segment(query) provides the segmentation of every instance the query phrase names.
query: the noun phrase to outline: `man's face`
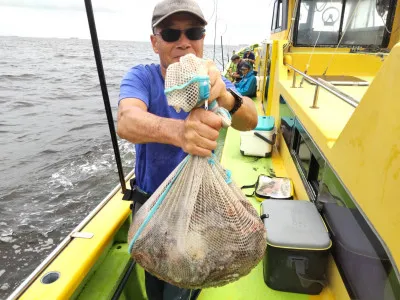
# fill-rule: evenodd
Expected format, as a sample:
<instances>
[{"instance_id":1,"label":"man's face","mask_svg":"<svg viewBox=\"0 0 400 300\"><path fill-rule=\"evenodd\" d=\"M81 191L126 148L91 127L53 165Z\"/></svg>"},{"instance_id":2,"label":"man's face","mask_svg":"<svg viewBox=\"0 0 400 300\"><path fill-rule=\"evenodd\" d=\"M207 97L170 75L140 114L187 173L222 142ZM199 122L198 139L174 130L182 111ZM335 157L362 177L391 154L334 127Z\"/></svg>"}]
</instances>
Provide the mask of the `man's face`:
<instances>
[{"instance_id":1,"label":"man's face","mask_svg":"<svg viewBox=\"0 0 400 300\"><path fill-rule=\"evenodd\" d=\"M236 66L238 64L240 59L238 58L236 59L234 59L233 62Z\"/></svg>"},{"instance_id":2,"label":"man's face","mask_svg":"<svg viewBox=\"0 0 400 300\"><path fill-rule=\"evenodd\" d=\"M189 40L183 32L181 34L179 40L172 42L165 42L159 33L164 29L168 28L182 30L180 31L195 27L202 27L201 22L190 14L184 13L177 13L167 18L160 27L155 29L155 35L151 35L151 41L154 52L159 54L162 74L165 76L167 67L171 64L179 61L180 57L190 53L194 54L202 59L203 55L204 35L200 40Z\"/></svg>"}]
</instances>

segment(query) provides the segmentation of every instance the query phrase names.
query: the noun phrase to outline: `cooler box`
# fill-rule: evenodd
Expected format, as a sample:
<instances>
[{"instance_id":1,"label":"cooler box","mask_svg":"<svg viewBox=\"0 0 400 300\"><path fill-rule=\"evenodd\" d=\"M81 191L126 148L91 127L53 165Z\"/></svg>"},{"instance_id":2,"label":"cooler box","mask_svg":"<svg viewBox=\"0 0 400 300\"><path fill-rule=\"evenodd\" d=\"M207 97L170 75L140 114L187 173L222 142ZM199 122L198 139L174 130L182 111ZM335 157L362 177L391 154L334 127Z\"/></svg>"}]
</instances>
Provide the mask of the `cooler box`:
<instances>
[{"instance_id":1,"label":"cooler box","mask_svg":"<svg viewBox=\"0 0 400 300\"><path fill-rule=\"evenodd\" d=\"M265 283L271 288L275 290L316 295L319 294L325 285L325 275L331 243L326 227L315 205L309 201L295 200L290 201L286 200L274 200L270 199L261 203L261 212L263 221L267 231L267 248L264 260L263 270Z\"/></svg>"},{"instance_id":2,"label":"cooler box","mask_svg":"<svg viewBox=\"0 0 400 300\"><path fill-rule=\"evenodd\" d=\"M272 144L274 146L276 137L274 125L274 117L270 116L258 116L258 124L256 128L251 131L241 132L240 135L241 136L240 149L242 155L250 156L267 157L271 155L272 151Z\"/></svg>"}]
</instances>

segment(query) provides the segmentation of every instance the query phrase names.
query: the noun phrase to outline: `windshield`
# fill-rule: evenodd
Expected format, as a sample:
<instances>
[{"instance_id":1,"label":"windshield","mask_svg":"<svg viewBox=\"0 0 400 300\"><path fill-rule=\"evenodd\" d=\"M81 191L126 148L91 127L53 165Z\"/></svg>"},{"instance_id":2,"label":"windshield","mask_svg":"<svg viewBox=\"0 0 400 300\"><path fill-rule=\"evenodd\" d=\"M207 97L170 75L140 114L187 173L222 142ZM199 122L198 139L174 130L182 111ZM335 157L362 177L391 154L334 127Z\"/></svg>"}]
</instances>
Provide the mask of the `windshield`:
<instances>
[{"instance_id":1,"label":"windshield","mask_svg":"<svg viewBox=\"0 0 400 300\"><path fill-rule=\"evenodd\" d=\"M391 24L387 25L387 21L391 10L389 10L390 6L388 1L384 0L346 0L342 1L326 0L301 0L296 26L295 45L337 45L342 38L340 45L355 46L372 46L385 47L387 43L390 30Z\"/></svg>"}]
</instances>

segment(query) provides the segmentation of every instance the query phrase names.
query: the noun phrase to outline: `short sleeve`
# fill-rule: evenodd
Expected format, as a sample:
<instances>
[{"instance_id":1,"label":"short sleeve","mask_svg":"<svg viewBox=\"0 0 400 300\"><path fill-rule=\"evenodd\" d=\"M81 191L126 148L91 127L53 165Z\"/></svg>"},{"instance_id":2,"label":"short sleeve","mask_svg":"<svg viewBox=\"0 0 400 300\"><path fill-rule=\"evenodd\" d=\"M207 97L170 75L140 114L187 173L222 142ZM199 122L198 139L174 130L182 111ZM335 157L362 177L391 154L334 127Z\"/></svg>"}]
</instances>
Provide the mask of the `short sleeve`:
<instances>
[{"instance_id":1,"label":"short sleeve","mask_svg":"<svg viewBox=\"0 0 400 300\"><path fill-rule=\"evenodd\" d=\"M143 101L149 108L150 96L150 87L149 85L150 81L148 77L148 73L143 65L139 65L132 68L127 73L122 80L120 87L119 102L126 98L136 98Z\"/></svg>"}]
</instances>

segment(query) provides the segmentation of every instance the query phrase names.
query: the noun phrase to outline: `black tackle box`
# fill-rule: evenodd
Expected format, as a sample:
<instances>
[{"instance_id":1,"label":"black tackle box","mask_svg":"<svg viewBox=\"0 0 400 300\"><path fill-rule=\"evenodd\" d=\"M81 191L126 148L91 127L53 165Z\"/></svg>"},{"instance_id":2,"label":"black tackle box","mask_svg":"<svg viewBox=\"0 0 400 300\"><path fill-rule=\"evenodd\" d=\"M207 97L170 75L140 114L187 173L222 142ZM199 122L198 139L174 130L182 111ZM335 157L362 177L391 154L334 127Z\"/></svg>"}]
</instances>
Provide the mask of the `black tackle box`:
<instances>
[{"instance_id":1,"label":"black tackle box","mask_svg":"<svg viewBox=\"0 0 400 300\"><path fill-rule=\"evenodd\" d=\"M315 205L309 201L299 200L274 200L271 199L261 202L261 216L267 231L267 247L263 266L265 283L272 289L283 291L316 295L320 293L325 284L325 276L330 248L332 244L328 234L327 229Z\"/></svg>"}]
</instances>

